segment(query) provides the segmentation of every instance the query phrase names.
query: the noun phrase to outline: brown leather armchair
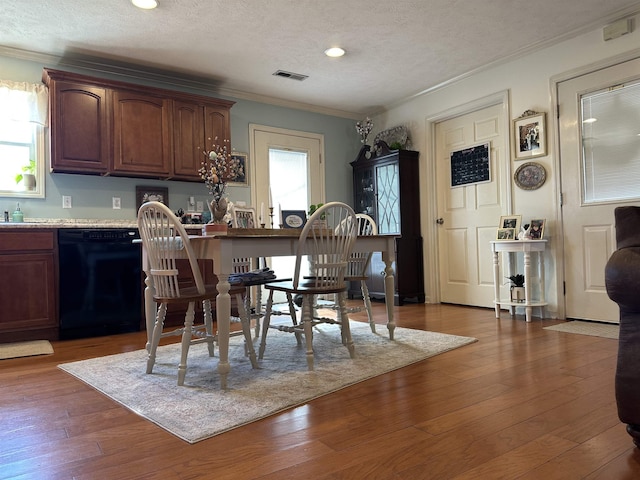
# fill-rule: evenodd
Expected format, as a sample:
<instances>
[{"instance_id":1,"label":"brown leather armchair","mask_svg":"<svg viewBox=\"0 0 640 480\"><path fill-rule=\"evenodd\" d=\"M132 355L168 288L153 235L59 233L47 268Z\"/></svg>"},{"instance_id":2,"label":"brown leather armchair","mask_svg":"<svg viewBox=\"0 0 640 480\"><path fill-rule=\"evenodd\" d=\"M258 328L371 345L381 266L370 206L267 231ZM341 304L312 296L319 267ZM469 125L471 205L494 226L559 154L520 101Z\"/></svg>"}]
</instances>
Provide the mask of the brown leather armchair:
<instances>
[{"instance_id":1,"label":"brown leather armchair","mask_svg":"<svg viewBox=\"0 0 640 480\"><path fill-rule=\"evenodd\" d=\"M615 386L616 401L620 420L627 425L627 430L636 446L640 448L640 207L626 206L616 208L614 213L615 217L617 249L608 260L605 270L605 279L607 292L610 298L620 306L620 331Z\"/></svg>"}]
</instances>

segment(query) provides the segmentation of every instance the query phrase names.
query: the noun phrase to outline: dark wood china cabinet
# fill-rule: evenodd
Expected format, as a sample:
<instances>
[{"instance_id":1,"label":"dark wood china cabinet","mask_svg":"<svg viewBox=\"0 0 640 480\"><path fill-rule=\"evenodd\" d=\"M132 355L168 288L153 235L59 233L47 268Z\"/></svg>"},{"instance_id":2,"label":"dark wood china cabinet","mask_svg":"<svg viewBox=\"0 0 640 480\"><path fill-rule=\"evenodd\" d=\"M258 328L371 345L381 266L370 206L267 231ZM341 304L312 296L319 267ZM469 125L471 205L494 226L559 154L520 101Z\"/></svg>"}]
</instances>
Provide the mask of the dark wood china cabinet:
<instances>
[{"instance_id":1,"label":"dark wood china cabinet","mask_svg":"<svg viewBox=\"0 0 640 480\"><path fill-rule=\"evenodd\" d=\"M396 243L395 286L394 303L401 306L406 299L412 299L421 303L425 302L423 264L423 250L420 226L419 177L419 152L408 150L390 150L384 142L378 142L373 150L364 145L355 161L351 162L353 169L354 210L358 213L366 213L374 219L380 235L399 235ZM367 284L372 298L384 298L384 263L381 258L381 254L377 253L372 257ZM351 285L349 292L351 297L361 295L358 282Z\"/></svg>"}]
</instances>

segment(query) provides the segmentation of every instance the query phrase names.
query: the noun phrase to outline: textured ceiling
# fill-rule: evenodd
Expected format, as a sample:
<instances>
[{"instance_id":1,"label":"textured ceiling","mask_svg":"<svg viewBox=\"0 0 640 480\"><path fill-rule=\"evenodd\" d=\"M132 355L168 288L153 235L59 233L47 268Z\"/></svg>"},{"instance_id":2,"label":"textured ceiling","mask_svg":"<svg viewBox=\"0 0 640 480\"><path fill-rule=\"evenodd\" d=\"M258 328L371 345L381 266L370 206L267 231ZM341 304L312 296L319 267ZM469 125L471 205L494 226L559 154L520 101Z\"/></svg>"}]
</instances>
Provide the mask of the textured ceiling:
<instances>
[{"instance_id":1,"label":"textured ceiling","mask_svg":"<svg viewBox=\"0 0 640 480\"><path fill-rule=\"evenodd\" d=\"M54 55L69 60L77 57L106 59L117 64L134 64L204 78L221 92L247 98L245 94L257 95L315 106L354 116L372 113L437 85L491 64L601 26L640 10L640 2L627 0L217 0L158 0L160 7L150 11L138 10L127 0L83 0L2 0L2 24L0 28L0 46L4 52L18 50ZM323 55L325 48L340 44L348 53L340 59L331 59ZM310 78L300 82L271 75L278 69L306 75Z\"/></svg>"}]
</instances>

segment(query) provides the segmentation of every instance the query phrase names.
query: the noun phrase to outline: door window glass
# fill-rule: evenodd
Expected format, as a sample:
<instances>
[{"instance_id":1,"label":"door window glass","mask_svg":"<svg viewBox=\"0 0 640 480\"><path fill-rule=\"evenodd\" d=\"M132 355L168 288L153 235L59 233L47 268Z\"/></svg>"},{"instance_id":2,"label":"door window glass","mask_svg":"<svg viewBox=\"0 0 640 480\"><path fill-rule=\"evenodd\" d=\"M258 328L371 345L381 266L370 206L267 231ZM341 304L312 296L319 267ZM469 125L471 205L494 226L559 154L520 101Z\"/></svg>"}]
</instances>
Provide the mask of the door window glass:
<instances>
[{"instance_id":1,"label":"door window glass","mask_svg":"<svg viewBox=\"0 0 640 480\"><path fill-rule=\"evenodd\" d=\"M583 177L583 203L590 204L626 200L636 200L640 198L640 124L640 80L632 83L611 87L581 96L582 173Z\"/></svg>"}]
</instances>

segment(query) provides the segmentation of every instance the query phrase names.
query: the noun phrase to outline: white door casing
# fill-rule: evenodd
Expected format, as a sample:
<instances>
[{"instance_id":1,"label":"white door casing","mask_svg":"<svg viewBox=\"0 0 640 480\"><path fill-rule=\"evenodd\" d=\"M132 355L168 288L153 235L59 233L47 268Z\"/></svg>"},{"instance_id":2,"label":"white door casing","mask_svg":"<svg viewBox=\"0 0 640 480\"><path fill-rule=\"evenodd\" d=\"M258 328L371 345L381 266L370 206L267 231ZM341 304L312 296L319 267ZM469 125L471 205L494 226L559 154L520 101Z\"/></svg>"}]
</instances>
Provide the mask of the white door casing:
<instances>
[{"instance_id":1,"label":"white door casing","mask_svg":"<svg viewBox=\"0 0 640 480\"><path fill-rule=\"evenodd\" d=\"M251 169L250 175L252 190L251 196L253 205L257 208L263 203L268 206L269 196L269 166L268 161L270 148L306 152L309 163L308 167L309 203L325 203L325 176L323 160L324 154L324 136L317 134L260 125L249 124ZM301 205L299 209L305 209L307 205Z\"/></svg>"},{"instance_id":2,"label":"white door casing","mask_svg":"<svg viewBox=\"0 0 640 480\"><path fill-rule=\"evenodd\" d=\"M616 247L615 238L614 209L620 205L640 205L640 202L618 201L590 204L583 201L581 156L582 146L580 127L580 95L623 83L639 76L640 68L640 59L634 59L585 74L557 83L557 97L559 116L560 187L562 194L562 225L564 254L561 259L565 285L565 317L616 323L619 317L618 306L607 297L604 279L604 271L607 260Z\"/></svg>"}]
</instances>

